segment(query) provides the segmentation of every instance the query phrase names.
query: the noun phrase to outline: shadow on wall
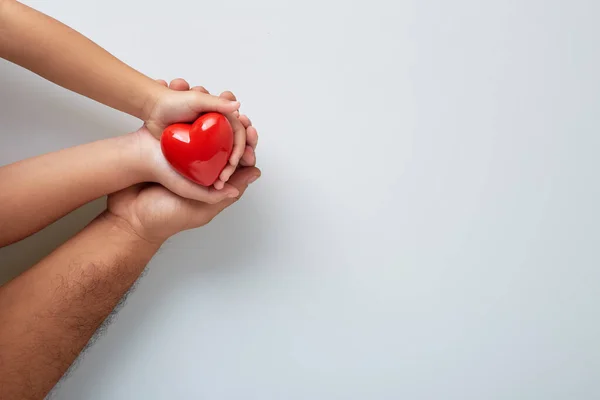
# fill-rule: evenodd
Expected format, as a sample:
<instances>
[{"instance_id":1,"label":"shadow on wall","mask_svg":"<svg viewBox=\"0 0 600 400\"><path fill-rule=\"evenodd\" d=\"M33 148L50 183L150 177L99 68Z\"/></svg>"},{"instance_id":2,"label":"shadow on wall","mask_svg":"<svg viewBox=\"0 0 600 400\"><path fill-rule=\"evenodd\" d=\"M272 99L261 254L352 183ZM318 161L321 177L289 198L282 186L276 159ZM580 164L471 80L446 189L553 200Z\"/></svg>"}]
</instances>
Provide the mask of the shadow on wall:
<instances>
[{"instance_id":1,"label":"shadow on wall","mask_svg":"<svg viewBox=\"0 0 600 400\"><path fill-rule=\"evenodd\" d=\"M90 222L94 218L104 210L106 202L104 197L81 207L38 233L12 245L0 249L0 285L2 285L32 266L59 246L73 236Z\"/></svg>"}]
</instances>

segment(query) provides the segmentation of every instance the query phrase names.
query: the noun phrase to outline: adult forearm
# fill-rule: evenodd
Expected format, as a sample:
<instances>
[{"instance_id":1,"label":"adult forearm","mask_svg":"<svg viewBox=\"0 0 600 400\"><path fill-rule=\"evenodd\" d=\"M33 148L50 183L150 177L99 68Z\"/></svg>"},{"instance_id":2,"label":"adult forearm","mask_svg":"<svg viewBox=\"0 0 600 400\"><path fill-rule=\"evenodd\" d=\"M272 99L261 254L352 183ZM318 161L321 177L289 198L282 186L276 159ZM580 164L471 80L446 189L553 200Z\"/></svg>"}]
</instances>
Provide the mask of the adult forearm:
<instances>
[{"instance_id":1,"label":"adult forearm","mask_svg":"<svg viewBox=\"0 0 600 400\"><path fill-rule=\"evenodd\" d=\"M126 224L107 214L103 214L77 235L32 268L0 288L0 399L41 399L47 394L76 358L100 325L139 276L160 245L145 241L127 229Z\"/></svg>"},{"instance_id":2,"label":"adult forearm","mask_svg":"<svg viewBox=\"0 0 600 400\"><path fill-rule=\"evenodd\" d=\"M132 185L144 179L140 170L140 162L134 158L140 153L136 146L136 133L127 135L95 142L28 159L0 168L0 247L20 240L39 230L89 201Z\"/></svg>"},{"instance_id":3,"label":"adult forearm","mask_svg":"<svg viewBox=\"0 0 600 400\"><path fill-rule=\"evenodd\" d=\"M158 94L166 89L149 78L120 61L95 43L72 29L50 17L45 15L14 0L0 0L0 56L33 72L57 84L112 107L145 120Z\"/></svg>"}]
</instances>

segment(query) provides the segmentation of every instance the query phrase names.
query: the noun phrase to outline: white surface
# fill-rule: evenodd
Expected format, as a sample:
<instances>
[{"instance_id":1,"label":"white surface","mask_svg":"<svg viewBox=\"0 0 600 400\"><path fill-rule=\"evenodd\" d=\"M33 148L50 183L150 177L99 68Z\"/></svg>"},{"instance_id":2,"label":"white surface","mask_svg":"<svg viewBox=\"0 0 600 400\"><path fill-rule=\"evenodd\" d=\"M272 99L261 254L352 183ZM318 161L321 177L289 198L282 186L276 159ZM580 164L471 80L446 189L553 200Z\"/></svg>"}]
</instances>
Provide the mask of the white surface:
<instances>
[{"instance_id":1,"label":"white surface","mask_svg":"<svg viewBox=\"0 0 600 400\"><path fill-rule=\"evenodd\" d=\"M169 79L182 76L213 91L234 89L260 132L259 160L265 174L241 202L204 229L177 236L164 247L112 325L57 392L56 399L566 399L600 398L599 227L600 72L598 1L395 1L374 0L357 5L333 0L289 4L272 0L191 2L32 0L27 3L75 27L147 75ZM59 89L4 62L0 79L12 102L4 97L2 163L134 129L138 122Z\"/></svg>"}]
</instances>

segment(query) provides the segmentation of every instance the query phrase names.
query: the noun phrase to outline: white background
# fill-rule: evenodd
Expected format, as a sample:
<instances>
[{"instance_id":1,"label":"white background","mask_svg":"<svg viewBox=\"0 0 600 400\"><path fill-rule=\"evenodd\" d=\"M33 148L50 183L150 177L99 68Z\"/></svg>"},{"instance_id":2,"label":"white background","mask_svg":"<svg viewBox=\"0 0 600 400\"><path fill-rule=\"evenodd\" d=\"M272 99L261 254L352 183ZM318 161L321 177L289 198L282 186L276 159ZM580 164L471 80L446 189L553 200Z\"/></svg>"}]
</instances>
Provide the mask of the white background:
<instances>
[{"instance_id":1,"label":"white background","mask_svg":"<svg viewBox=\"0 0 600 400\"><path fill-rule=\"evenodd\" d=\"M259 163L264 175L240 202L205 228L176 236L161 250L109 329L89 350L77 368L55 393L56 399L324 399L596 399L600 397L600 230L599 137L600 119L599 1L490 0L334 1L287 2L271 0L242 1L30 0L29 4L74 27L134 67L155 78L184 77L213 91L233 89L260 132ZM8 63L0 63L1 163L134 130L140 122L54 86ZM0 252L6 278L34 262L92 218L104 206L101 199L38 235Z\"/></svg>"}]
</instances>

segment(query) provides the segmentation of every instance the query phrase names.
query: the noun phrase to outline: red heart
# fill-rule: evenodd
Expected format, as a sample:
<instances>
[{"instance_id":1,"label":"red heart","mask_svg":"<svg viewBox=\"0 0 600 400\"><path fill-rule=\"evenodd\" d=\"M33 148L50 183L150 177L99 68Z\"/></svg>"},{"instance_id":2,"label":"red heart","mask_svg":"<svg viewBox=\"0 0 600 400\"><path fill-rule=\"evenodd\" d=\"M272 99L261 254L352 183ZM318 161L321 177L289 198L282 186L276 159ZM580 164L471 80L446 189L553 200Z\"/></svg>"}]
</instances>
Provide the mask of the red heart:
<instances>
[{"instance_id":1,"label":"red heart","mask_svg":"<svg viewBox=\"0 0 600 400\"><path fill-rule=\"evenodd\" d=\"M218 113L208 113L199 117L193 124L179 123L168 126L163 132L161 139L161 146L164 156L174 169L184 176L195 182L205 186L211 186L217 179L227 164L233 148L233 130L226 117Z\"/></svg>"}]
</instances>

